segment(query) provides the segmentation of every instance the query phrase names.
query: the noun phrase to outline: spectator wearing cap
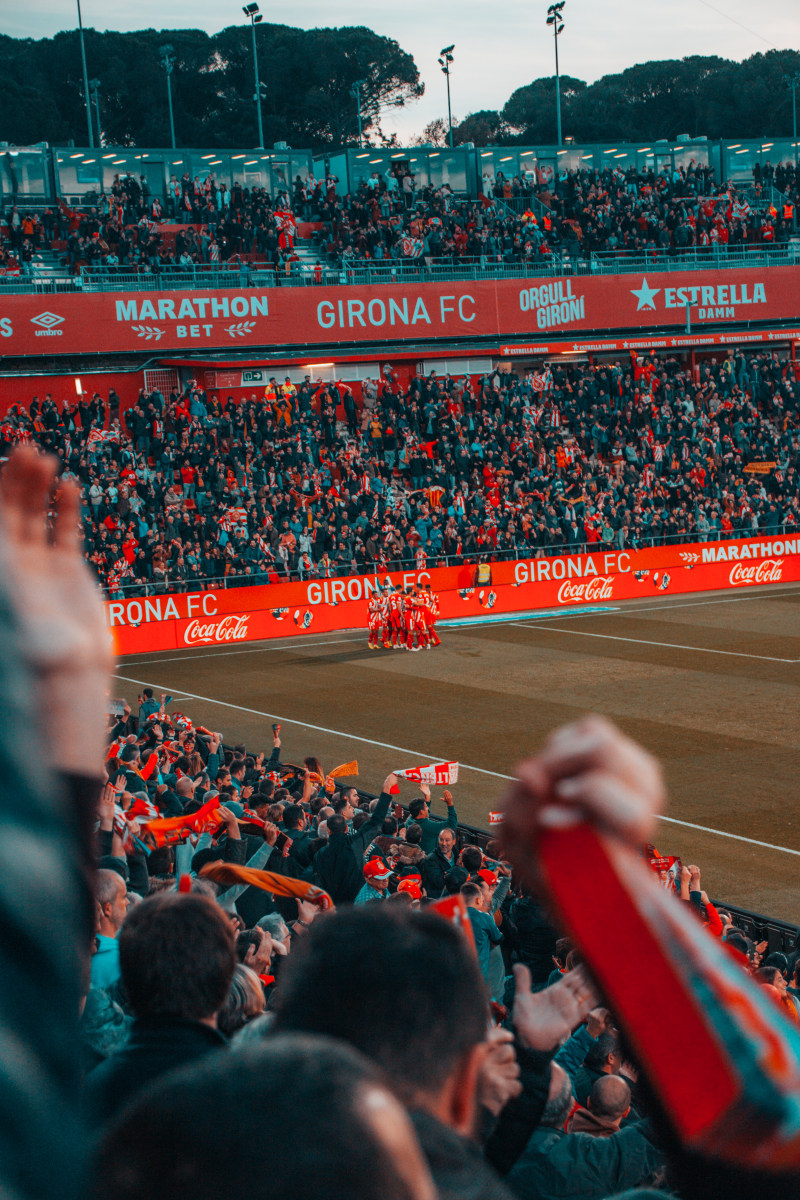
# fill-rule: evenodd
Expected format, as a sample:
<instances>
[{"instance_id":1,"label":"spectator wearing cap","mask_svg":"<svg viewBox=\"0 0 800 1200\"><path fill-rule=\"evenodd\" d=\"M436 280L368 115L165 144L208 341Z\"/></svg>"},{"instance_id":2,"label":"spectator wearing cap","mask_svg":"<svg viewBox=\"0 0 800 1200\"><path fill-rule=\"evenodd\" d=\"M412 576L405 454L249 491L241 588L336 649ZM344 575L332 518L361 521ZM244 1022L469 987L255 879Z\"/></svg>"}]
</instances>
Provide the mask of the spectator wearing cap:
<instances>
[{"instance_id":1,"label":"spectator wearing cap","mask_svg":"<svg viewBox=\"0 0 800 1200\"><path fill-rule=\"evenodd\" d=\"M422 796L412 800L409 805L409 817L405 825L418 824L422 832L421 845L424 854L432 854L437 847L439 833L444 823L440 819L430 817L430 804L431 796L430 789L427 785L421 784L420 789ZM444 824L455 832L458 827L458 818L451 793L445 789L441 798L447 807L447 815Z\"/></svg>"},{"instance_id":2,"label":"spectator wearing cap","mask_svg":"<svg viewBox=\"0 0 800 1200\"><path fill-rule=\"evenodd\" d=\"M355 898L354 903L358 905L376 901L382 901L386 899L388 894L388 885L392 872L381 859L371 859L364 865L363 872L365 882Z\"/></svg>"},{"instance_id":3,"label":"spectator wearing cap","mask_svg":"<svg viewBox=\"0 0 800 1200\"><path fill-rule=\"evenodd\" d=\"M401 880L398 885L397 890L397 894L407 894L411 899L412 903L412 907L417 908L421 907L421 903L426 894L421 882L414 878L409 876Z\"/></svg>"},{"instance_id":4,"label":"spectator wearing cap","mask_svg":"<svg viewBox=\"0 0 800 1200\"><path fill-rule=\"evenodd\" d=\"M120 976L118 933L125 919L129 905L125 881L117 871L101 869L96 874L95 894L97 929L96 942L97 948L91 963L91 985L96 988L107 989L116 983Z\"/></svg>"}]
</instances>

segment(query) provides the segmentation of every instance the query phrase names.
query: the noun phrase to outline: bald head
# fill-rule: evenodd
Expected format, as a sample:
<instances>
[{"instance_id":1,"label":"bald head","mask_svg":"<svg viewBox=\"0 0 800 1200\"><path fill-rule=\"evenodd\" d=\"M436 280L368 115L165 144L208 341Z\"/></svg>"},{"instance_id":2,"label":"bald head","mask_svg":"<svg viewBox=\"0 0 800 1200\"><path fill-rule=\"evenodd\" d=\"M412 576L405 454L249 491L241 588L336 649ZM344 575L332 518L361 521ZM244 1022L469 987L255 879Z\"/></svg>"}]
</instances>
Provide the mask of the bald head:
<instances>
[{"instance_id":1,"label":"bald head","mask_svg":"<svg viewBox=\"0 0 800 1200\"><path fill-rule=\"evenodd\" d=\"M628 1084L618 1075L604 1075L594 1082L588 1102L588 1106L595 1115L605 1117L611 1120L621 1120L630 1107L631 1099L631 1093Z\"/></svg>"},{"instance_id":2,"label":"bald head","mask_svg":"<svg viewBox=\"0 0 800 1200\"><path fill-rule=\"evenodd\" d=\"M176 790L178 796L189 798L193 798L194 794L194 790L192 780L187 776L183 776L177 781Z\"/></svg>"},{"instance_id":3,"label":"bald head","mask_svg":"<svg viewBox=\"0 0 800 1200\"><path fill-rule=\"evenodd\" d=\"M100 869L96 871L95 882L95 899L101 907L106 904L114 901L121 887L125 889L125 883L118 871L107 869Z\"/></svg>"}]
</instances>

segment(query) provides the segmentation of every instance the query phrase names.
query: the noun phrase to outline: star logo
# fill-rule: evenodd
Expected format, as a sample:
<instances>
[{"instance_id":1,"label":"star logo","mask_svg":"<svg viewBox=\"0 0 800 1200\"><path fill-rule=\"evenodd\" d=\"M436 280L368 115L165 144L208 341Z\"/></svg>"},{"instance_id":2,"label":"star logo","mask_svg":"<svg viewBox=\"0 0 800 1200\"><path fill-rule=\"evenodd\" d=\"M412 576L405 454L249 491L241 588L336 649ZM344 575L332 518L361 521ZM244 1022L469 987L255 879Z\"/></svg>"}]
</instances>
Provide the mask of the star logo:
<instances>
[{"instance_id":1,"label":"star logo","mask_svg":"<svg viewBox=\"0 0 800 1200\"><path fill-rule=\"evenodd\" d=\"M638 298L637 311L644 309L648 309L655 310L655 306L654 299L661 289L654 289L649 286L646 278L643 278L641 289L631 289L631 293Z\"/></svg>"}]
</instances>

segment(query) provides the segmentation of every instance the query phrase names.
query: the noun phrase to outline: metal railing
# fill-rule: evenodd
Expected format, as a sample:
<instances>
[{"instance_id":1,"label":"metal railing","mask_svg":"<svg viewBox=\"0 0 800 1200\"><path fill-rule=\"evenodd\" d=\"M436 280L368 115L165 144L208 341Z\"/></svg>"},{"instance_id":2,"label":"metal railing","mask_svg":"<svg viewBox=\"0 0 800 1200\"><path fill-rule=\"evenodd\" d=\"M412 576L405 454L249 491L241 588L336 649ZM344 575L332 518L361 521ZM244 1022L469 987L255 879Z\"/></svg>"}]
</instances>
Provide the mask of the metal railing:
<instances>
[{"instance_id":1,"label":"metal railing","mask_svg":"<svg viewBox=\"0 0 800 1200\"><path fill-rule=\"evenodd\" d=\"M738 538L759 537L766 541L787 537L800 538L800 528L793 525L781 525L772 530L734 530L730 532L712 531L702 534L695 530L682 534L626 539L621 545L616 537L608 541L560 543L543 547L494 551L489 555L479 552L456 555L426 555L425 569L487 563L534 560L538 558L637 550L659 546L720 543ZM261 567L249 574L230 574L219 576L172 577L157 581L139 581L122 584L112 592L106 589L105 597L114 599L234 588L246 586L269 586L274 582L269 575L278 576L277 583L314 581L319 578L335 578L383 576L387 573L414 572L418 570L415 554L410 552L404 556L390 559L384 568L374 563L357 571L330 572L326 574L287 572L273 566Z\"/></svg>"},{"instance_id":2,"label":"metal railing","mask_svg":"<svg viewBox=\"0 0 800 1200\"><path fill-rule=\"evenodd\" d=\"M137 269L131 266L82 267L79 275L70 276L61 270L48 274L0 276L0 294L42 294L64 292L162 291L321 286L364 286L421 283L454 280L469 281L706 270L800 265L800 240L778 246L768 243L734 246L692 247L685 250L655 250L634 256L621 251L594 252L588 257L573 257L563 248L557 248L546 258L519 262L485 256L444 259L431 258L378 262L351 259L338 266L317 268L296 262L288 273L257 265L205 264L183 268L172 266L165 270Z\"/></svg>"}]
</instances>

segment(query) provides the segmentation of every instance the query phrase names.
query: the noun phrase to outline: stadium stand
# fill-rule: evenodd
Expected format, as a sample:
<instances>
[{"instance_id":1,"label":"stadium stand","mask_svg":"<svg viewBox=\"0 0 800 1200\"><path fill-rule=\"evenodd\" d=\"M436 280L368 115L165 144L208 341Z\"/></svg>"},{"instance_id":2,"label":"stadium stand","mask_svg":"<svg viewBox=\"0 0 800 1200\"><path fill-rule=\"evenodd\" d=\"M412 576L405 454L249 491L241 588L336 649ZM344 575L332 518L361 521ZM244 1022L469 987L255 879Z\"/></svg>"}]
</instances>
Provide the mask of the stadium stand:
<instances>
[{"instance_id":1,"label":"stadium stand","mask_svg":"<svg viewBox=\"0 0 800 1200\"><path fill-rule=\"evenodd\" d=\"M606 548L621 549L795 530L800 522L797 482L799 384L793 364L770 353L735 352L688 371L675 360L630 357L599 365L557 365L523 375L496 372L483 378L414 377L406 390L391 373L356 400L349 387L276 381L243 403L196 388L166 396L155 391L121 414L118 398L83 395L75 405L35 396L28 409L14 405L0 427L3 453L20 440L54 451L84 489L87 556L112 597L142 590L180 590L205 584L326 577L492 559L511 559ZM765 474L747 472L751 462L773 464Z\"/></svg>"},{"instance_id":2,"label":"stadium stand","mask_svg":"<svg viewBox=\"0 0 800 1200\"><path fill-rule=\"evenodd\" d=\"M394 164L341 195L334 175L318 181L300 176L278 193L217 181L214 175L171 177L164 197L154 196L136 175L115 175L109 190L83 211L70 210L63 202L38 212L12 205L6 215L7 240L0 268L8 273L45 275L41 251L58 252L53 268L101 279L100 267L118 277L132 272L161 273L246 262L281 276L289 274L319 281L325 269L348 270L424 260L428 265L522 268L553 260L567 273L598 257L686 258L697 251L710 262L732 248L763 252L787 246L794 229L799 188L793 163L755 166L752 186L715 181L713 168L694 164L662 170L610 167L562 171L558 185L544 171L510 177L485 173L480 197L457 197L448 183L418 187L409 164ZM298 221L306 223L302 238L296 238Z\"/></svg>"}]
</instances>

